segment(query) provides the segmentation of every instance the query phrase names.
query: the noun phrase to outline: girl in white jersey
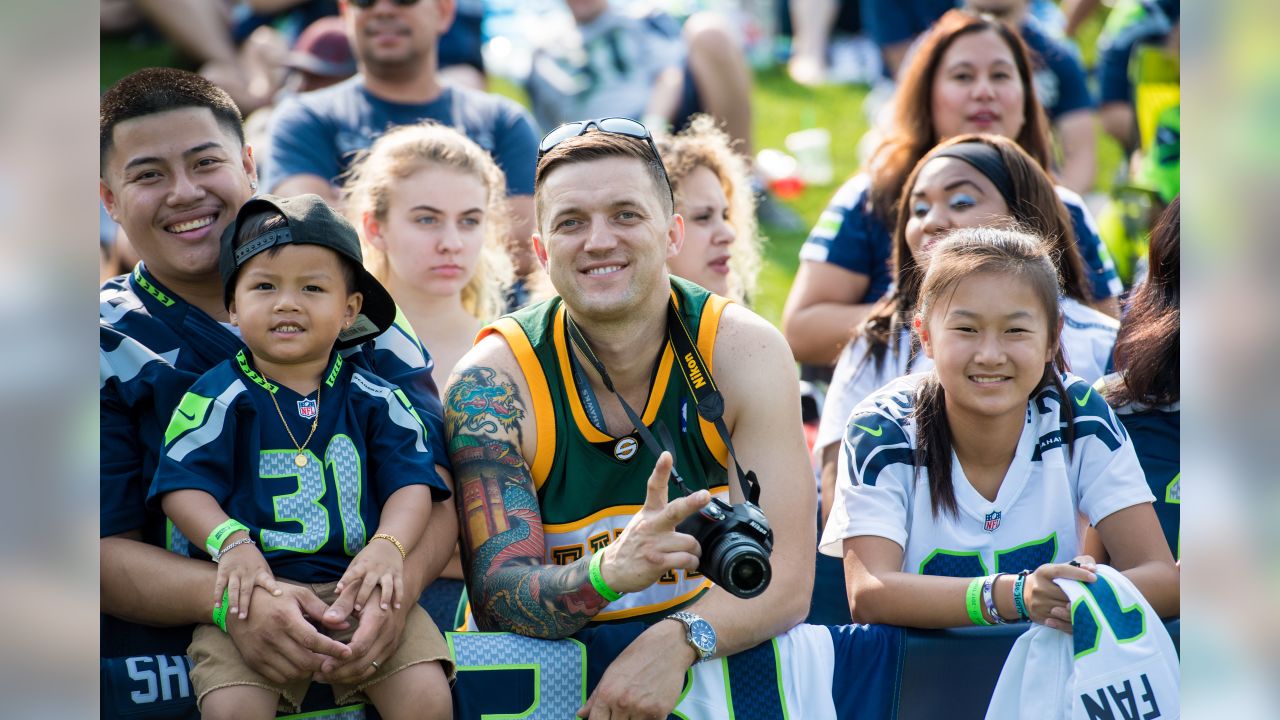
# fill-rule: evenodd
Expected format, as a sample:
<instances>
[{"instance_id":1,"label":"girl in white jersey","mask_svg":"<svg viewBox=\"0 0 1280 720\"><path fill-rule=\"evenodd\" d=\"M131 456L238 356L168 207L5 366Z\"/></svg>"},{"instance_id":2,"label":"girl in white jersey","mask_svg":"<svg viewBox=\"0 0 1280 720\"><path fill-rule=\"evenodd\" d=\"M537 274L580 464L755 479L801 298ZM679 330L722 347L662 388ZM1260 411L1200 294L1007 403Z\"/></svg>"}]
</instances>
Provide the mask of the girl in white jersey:
<instances>
[{"instance_id":1,"label":"girl in white jersey","mask_svg":"<svg viewBox=\"0 0 1280 720\"><path fill-rule=\"evenodd\" d=\"M927 251L941 234L961 227L1019 227L1046 240L1061 282L1060 308L1065 319L1061 339L1068 369L1091 384L1105 374L1120 323L1090 306L1086 267L1072 238L1073 230L1067 210L1056 193L1052 178L1016 142L994 135L962 135L940 143L917 164L909 176L900 199L892 260L895 284L859 327L841 354L825 399L815 448L822 465L824 518L830 512L837 447L852 408L874 391L901 375L930 369L933 362L920 351L909 328L923 269L927 267Z\"/></svg>"},{"instance_id":2,"label":"girl in white jersey","mask_svg":"<svg viewBox=\"0 0 1280 720\"><path fill-rule=\"evenodd\" d=\"M853 620L916 627L948 627L1030 619L1064 631L1070 628L1066 595L1051 581L1058 576L1093 582L1092 559L1081 555L1082 568L1067 564L1081 549L1082 517L1096 528L1115 568L1125 573L1162 617L1178 611L1178 577L1151 505L1152 499L1128 436L1112 411L1089 384L1064 371L1058 341L1063 323L1058 304L1058 275L1040 239L1023 233L990 228L961 229L933 246L912 323L923 353L935 362L931 371L898 379L862 402L850 417L840 451L836 501L819 548L828 555L843 556Z\"/></svg>"}]
</instances>

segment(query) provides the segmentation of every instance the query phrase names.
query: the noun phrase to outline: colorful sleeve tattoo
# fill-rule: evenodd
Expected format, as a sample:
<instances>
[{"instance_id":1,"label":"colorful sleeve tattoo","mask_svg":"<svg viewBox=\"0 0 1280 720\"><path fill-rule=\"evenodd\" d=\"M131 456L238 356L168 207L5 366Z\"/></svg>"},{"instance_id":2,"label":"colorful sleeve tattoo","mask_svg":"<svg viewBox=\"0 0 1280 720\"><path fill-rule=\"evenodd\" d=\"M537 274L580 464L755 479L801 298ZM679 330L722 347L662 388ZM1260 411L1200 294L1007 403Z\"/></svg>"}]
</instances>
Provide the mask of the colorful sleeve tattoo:
<instances>
[{"instance_id":1,"label":"colorful sleeve tattoo","mask_svg":"<svg viewBox=\"0 0 1280 720\"><path fill-rule=\"evenodd\" d=\"M543 530L534 483L520 450L524 405L514 381L489 367L474 367L463 370L448 391L445 407L449 451L461 500L458 504L470 601L478 624L485 630L504 630L541 638L561 638L581 628L604 607L605 601L592 587L588 575L589 557L564 566L545 564Z\"/></svg>"}]
</instances>

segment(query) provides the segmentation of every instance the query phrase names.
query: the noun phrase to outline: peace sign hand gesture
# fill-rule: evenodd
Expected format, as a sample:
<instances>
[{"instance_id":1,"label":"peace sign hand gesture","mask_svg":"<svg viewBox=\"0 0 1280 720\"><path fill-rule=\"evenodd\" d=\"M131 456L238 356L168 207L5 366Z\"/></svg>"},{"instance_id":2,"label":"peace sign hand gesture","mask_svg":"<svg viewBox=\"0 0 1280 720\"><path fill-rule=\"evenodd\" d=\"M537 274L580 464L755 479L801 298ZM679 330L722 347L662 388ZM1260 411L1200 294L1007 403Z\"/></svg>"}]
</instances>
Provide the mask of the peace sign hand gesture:
<instances>
[{"instance_id":1,"label":"peace sign hand gesture","mask_svg":"<svg viewBox=\"0 0 1280 720\"><path fill-rule=\"evenodd\" d=\"M696 570L700 560L700 546L694 537L676 530L677 525L710 502L710 493L704 489L668 502L668 486L673 460L670 452L662 452L647 483L646 503L632 518L620 536L602 551L601 572L607 585L619 593L635 592L649 587L668 571L673 569Z\"/></svg>"}]
</instances>

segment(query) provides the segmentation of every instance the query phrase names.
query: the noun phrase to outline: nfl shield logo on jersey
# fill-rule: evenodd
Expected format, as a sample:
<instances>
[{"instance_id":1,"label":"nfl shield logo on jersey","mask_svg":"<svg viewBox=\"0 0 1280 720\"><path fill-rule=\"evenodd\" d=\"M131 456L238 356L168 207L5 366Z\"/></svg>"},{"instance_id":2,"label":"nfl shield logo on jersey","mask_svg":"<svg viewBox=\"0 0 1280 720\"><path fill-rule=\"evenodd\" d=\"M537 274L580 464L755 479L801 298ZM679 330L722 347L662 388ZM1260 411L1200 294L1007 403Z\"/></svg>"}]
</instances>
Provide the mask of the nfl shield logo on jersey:
<instances>
[{"instance_id":1,"label":"nfl shield logo on jersey","mask_svg":"<svg viewBox=\"0 0 1280 720\"><path fill-rule=\"evenodd\" d=\"M988 532L993 532L1000 526L1001 520L1001 511L993 511L985 515L984 530Z\"/></svg>"},{"instance_id":2,"label":"nfl shield logo on jersey","mask_svg":"<svg viewBox=\"0 0 1280 720\"><path fill-rule=\"evenodd\" d=\"M317 405L316 400L308 398L297 402L298 414L304 419L313 419L317 414Z\"/></svg>"}]
</instances>

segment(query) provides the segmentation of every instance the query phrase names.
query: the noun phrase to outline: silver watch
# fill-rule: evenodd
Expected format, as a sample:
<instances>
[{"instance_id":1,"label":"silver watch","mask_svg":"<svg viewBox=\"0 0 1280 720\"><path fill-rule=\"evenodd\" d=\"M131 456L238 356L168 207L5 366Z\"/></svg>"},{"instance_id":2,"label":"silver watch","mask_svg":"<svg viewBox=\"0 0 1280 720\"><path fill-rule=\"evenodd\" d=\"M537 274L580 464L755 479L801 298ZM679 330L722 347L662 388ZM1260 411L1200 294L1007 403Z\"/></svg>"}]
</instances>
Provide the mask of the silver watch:
<instances>
[{"instance_id":1,"label":"silver watch","mask_svg":"<svg viewBox=\"0 0 1280 720\"><path fill-rule=\"evenodd\" d=\"M717 636L715 630L709 622L697 614L686 611L678 611L666 617L680 622L686 627L686 640L698 655L696 663L711 659L714 655L717 647Z\"/></svg>"}]
</instances>

